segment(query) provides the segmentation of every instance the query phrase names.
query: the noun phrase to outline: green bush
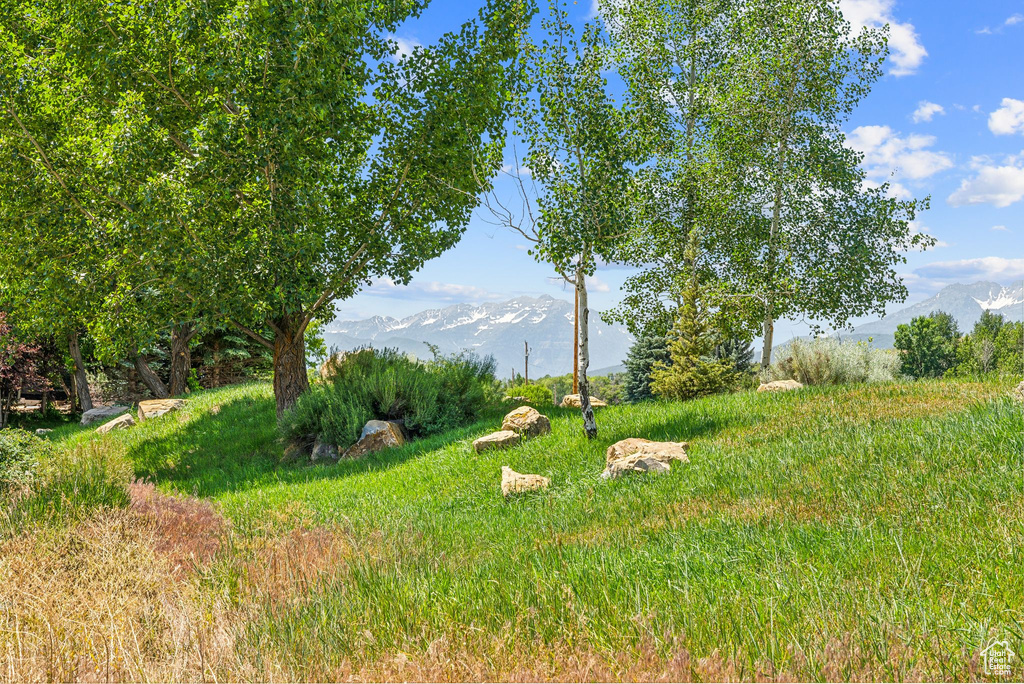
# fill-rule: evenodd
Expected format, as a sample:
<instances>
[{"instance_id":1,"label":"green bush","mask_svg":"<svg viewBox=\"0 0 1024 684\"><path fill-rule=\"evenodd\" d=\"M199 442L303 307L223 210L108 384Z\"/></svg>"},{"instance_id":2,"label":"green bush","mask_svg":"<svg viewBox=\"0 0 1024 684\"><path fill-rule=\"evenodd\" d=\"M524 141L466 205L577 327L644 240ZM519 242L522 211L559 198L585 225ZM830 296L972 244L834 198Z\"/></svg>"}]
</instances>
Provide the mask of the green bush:
<instances>
[{"instance_id":1,"label":"green bush","mask_svg":"<svg viewBox=\"0 0 1024 684\"><path fill-rule=\"evenodd\" d=\"M415 362L394 350L363 349L333 358L326 372L329 379L312 387L281 420L281 430L290 442L308 445L318 438L340 447L348 446L357 441L362 428L367 421L373 419L402 421L406 430L414 436L432 435L473 421L490 401L488 391L493 382L494 362L468 354L446 357L436 355L433 361L426 363Z\"/></svg>"},{"instance_id":2,"label":"green bush","mask_svg":"<svg viewBox=\"0 0 1024 684\"><path fill-rule=\"evenodd\" d=\"M526 402L535 406L552 405L553 401L552 391L548 388L539 384L517 384L507 388L504 395L511 398L522 397Z\"/></svg>"},{"instance_id":3,"label":"green bush","mask_svg":"<svg viewBox=\"0 0 1024 684\"><path fill-rule=\"evenodd\" d=\"M908 324L901 324L896 328L894 346L900 353L902 373L913 378L932 377L940 377L955 367L957 363L957 350L960 334L956 321L952 316L944 312L936 311L927 316L916 317Z\"/></svg>"},{"instance_id":4,"label":"green bush","mask_svg":"<svg viewBox=\"0 0 1024 684\"><path fill-rule=\"evenodd\" d=\"M40 459L52 451L51 444L22 429L10 428L0 430L0 496L15 490L22 490L31 486L38 475Z\"/></svg>"},{"instance_id":5,"label":"green bush","mask_svg":"<svg viewBox=\"0 0 1024 684\"><path fill-rule=\"evenodd\" d=\"M806 385L829 385L892 381L897 377L900 361L899 357L891 352L873 348L865 342L849 343L826 337L807 341L797 339L792 342L785 357L772 364L765 374L765 380L794 379Z\"/></svg>"}]
</instances>

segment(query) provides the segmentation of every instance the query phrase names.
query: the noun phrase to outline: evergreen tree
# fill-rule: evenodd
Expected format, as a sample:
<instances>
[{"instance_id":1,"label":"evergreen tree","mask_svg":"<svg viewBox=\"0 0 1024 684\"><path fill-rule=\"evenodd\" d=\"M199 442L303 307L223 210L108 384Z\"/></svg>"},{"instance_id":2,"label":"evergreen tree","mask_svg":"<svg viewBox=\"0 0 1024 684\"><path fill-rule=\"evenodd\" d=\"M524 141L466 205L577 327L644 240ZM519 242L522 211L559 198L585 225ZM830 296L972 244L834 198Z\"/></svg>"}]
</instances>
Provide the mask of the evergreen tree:
<instances>
[{"instance_id":1,"label":"evergreen tree","mask_svg":"<svg viewBox=\"0 0 1024 684\"><path fill-rule=\"evenodd\" d=\"M626 371L626 378L624 392L625 400L632 403L652 399L653 395L651 388L651 376L657 364L668 368L671 364L666 336L653 331L648 330L637 339L631 347L625 361Z\"/></svg>"},{"instance_id":2,"label":"evergreen tree","mask_svg":"<svg viewBox=\"0 0 1024 684\"><path fill-rule=\"evenodd\" d=\"M671 364L657 363L651 377L651 387L654 394L661 397L678 400L688 400L717 393L723 390L732 380L731 363L714 359L715 339L711 316L701 297L702 289L699 258L699 239L696 230L691 232L689 243L684 253L688 276L683 302L668 344L668 348Z\"/></svg>"}]
</instances>

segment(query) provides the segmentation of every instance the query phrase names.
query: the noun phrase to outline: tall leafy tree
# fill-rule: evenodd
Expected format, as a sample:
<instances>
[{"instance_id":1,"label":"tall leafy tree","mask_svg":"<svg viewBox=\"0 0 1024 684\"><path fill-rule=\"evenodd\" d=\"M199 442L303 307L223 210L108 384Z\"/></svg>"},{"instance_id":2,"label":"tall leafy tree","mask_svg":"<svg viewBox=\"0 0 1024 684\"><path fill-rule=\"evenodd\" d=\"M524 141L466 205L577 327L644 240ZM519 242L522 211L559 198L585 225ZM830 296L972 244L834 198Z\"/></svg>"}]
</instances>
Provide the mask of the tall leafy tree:
<instances>
[{"instance_id":1,"label":"tall leafy tree","mask_svg":"<svg viewBox=\"0 0 1024 684\"><path fill-rule=\"evenodd\" d=\"M734 297L746 298L751 316L759 321L763 338L761 367L770 365L776 319L799 314L840 328L853 316L883 312L886 302L903 300L908 292L894 268L905 261L905 251L929 247L935 239L913 231L910 223L928 201L898 200L888 196L888 184L870 188L861 167L862 155L848 147L841 129L856 106L869 92L888 53L885 29L865 29L855 35L841 13L838 0L743 0L742 11L734 14L730 58L726 72L727 88L723 89L722 124L728 133L724 150L742 171L737 193L746 209L745 227L731 243L728 278Z\"/></svg>"},{"instance_id":2,"label":"tall leafy tree","mask_svg":"<svg viewBox=\"0 0 1024 684\"><path fill-rule=\"evenodd\" d=\"M957 351L960 341L960 331L954 318L948 313L937 311L925 316L916 317L908 324L901 324L896 328L894 346L901 354L901 373L915 378L930 377L940 377L956 365Z\"/></svg>"},{"instance_id":3,"label":"tall leafy tree","mask_svg":"<svg viewBox=\"0 0 1024 684\"><path fill-rule=\"evenodd\" d=\"M422 12L426 1L321 3L311 0L240 5L224 0L196 1L5 0L0 85L3 114L0 133L8 156L20 156L37 171L0 190L0 205L41 212L48 197L76 211L94 235L106 269L122 275L117 286L138 292L148 268L161 292L178 291L238 327L274 353L274 390L280 414L308 387L303 333L315 318L330 317L332 301L349 297L373 277L385 275L403 284L427 260L456 244L483 187L500 167L506 103L516 75L510 67L531 11L527 3L488 1L477 18L429 46L402 55L391 36L401 22ZM34 204L15 198L31 183L39 183Z\"/></svg>"},{"instance_id":4,"label":"tall leafy tree","mask_svg":"<svg viewBox=\"0 0 1024 684\"><path fill-rule=\"evenodd\" d=\"M598 435L587 374L590 358L588 278L594 274L599 259L613 259L628 220L631 180L629 147L626 141L626 119L610 95L605 74L608 64L607 37L599 24L588 24L578 39L562 3L554 2L541 26L544 37L524 50L523 63L528 82L516 104L516 129L528 148L523 162L532 175L529 190L521 175L514 176L528 212L518 216L499 203L491 207L497 216L532 242L531 255L550 266L577 293L579 310L578 341L579 390L584 431L590 439Z\"/></svg>"}]
</instances>

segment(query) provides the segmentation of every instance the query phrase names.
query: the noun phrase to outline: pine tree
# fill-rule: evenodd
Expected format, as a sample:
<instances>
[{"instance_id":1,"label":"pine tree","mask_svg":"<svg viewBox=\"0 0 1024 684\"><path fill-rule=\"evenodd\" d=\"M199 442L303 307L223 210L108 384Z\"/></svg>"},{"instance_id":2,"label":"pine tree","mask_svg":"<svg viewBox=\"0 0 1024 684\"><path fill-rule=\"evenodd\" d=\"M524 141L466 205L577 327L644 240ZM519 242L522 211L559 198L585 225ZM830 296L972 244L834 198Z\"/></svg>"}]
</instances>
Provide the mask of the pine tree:
<instances>
[{"instance_id":1,"label":"pine tree","mask_svg":"<svg viewBox=\"0 0 1024 684\"><path fill-rule=\"evenodd\" d=\"M649 329L636 340L630 349L625 361L626 371L626 378L624 392L626 401L630 403L652 399L653 395L651 388L651 376L657 364L667 367L671 364L668 348L668 342L666 336Z\"/></svg>"},{"instance_id":2,"label":"pine tree","mask_svg":"<svg viewBox=\"0 0 1024 684\"><path fill-rule=\"evenodd\" d=\"M701 298L702 286L698 261L699 249L699 238L697 230L692 230L684 255L688 273L684 297L676 323L671 333L668 348L671 364L657 363L651 377L651 387L654 394L660 397L677 400L687 400L718 393L728 386L732 379L732 363L715 359L713 355L715 348L714 331L709 313Z\"/></svg>"}]
</instances>

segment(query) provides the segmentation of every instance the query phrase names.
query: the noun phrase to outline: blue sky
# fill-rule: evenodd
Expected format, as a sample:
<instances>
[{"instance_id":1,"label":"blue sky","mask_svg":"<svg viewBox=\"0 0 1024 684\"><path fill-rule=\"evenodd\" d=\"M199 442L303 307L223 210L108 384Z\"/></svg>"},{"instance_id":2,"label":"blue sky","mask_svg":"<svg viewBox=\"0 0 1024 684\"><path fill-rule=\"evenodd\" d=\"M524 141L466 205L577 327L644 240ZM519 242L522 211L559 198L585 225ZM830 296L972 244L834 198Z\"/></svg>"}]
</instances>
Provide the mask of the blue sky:
<instances>
[{"instance_id":1,"label":"blue sky","mask_svg":"<svg viewBox=\"0 0 1024 684\"><path fill-rule=\"evenodd\" d=\"M984 0L980 2L930 0L841 0L844 15L856 26L889 23L891 56L884 75L844 128L851 143L866 154L865 166L871 181L890 181L897 192L908 197L931 196L931 208L920 216L916 228L936 236L940 245L924 253L912 253L900 271L910 291L908 302L921 301L948 283L987 280L1008 284L1024 275L1024 0ZM479 210L458 246L426 265L405 288L380 280L349 301L337 302L338 319L363 318L378 314L398 317L459 302L499 301L520 295L549 295L569 299L572 292L553 280L551 270L528 256L522 236L487 222L488 214ZM395 32L400 45L426 44L475 15L476 3L434 0L422 17ZM619 288L629 271L615 267L600 269L591 285L592 306L598 311L614 306L621 297ZM569 10L580 24L594 12L589 0L581 1ZM778 327L781 338L807 331L806 322L785 322Z\"/></svg>"}]
</instances>

